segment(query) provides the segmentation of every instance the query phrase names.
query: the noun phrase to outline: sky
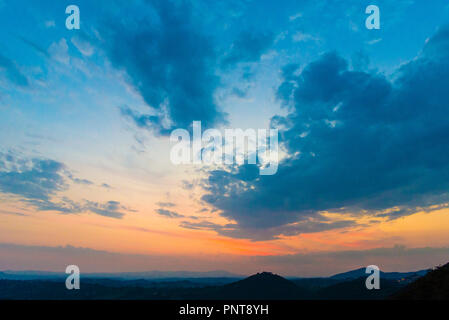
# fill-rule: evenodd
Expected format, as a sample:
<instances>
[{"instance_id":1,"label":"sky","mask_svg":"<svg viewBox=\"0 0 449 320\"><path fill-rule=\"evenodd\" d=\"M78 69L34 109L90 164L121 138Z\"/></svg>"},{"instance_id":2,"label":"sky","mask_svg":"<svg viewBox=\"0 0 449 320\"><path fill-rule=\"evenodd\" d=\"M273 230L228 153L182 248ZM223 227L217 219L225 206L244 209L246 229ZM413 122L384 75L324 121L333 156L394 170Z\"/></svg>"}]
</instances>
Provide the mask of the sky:
<instances>
[{"instance_id":1,"label":"sky","mask_svg":"<svg viewBox=\"0 0 449 320\"><path fill-rule=\"evenodd\" d=\"M449 137L449 5L446 0L347 1L266 0L186 1L164 0L100 1L0 0L0 201L0 269L63 271L68 264L78 265L83 273L156 270L225 271L241 274L270 271L289 276L324 276L373 264L386 271L410 271L438 265L449 261L449 150L446 145ZM193 121L201 121L203 129L279 129L280 162L275 175L259 175L260 164L222 165L190 164L176 165L169 159L173 144L169 136L175 129L191 130ZM377 5L380 12L380 30L365 27L367 5ZM80 29L67 29L66 6L77 5L80 12Z\"/></svg>"}]
</instances>

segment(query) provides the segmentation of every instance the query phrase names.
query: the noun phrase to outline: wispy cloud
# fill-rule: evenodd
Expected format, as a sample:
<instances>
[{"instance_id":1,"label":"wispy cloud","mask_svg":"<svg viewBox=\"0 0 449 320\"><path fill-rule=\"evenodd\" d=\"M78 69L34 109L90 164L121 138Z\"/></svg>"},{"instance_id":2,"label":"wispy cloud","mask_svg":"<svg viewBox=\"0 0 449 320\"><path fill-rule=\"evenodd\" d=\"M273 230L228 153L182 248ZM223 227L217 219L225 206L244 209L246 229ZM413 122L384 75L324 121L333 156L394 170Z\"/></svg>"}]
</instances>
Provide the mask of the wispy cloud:
<instances>
[{"instance_id":1,"label":"wispy cloud","mask_svg":"<svg viewBox=\"0 0 449 320\"><path fill-rule=\"evenodd\" d=\"M115 201L109 201L104 203L100 203L86 200L80 201L74 201L64 196L59 199L58 194L69 189L68 181L87 186L94 185L92 181L75 177L67 167L62 163L53 160L43 159L19 159L10 154L4 154L0 153L0 192L6 194L18 196L21 201L40 211L52 211L64 214L75 214L89 212L108 217L120 219L124 216L125 212L134 211Z\"/></svg>"},{"instance_id":2,"label":"wispy cloud","mask_svg":"<svg viewBox=\"0 0 449 320\"><path fill-rule=\"evenodd\" d=\"M12 60L8 58L1 54L0 55L0 76L3 74L10 82L16 85L21 87L25 87L29 85L28 79L27 78L20 70L16 63Z\"/></svg>"},{"instance_id":3,"label":"wispy cloud","mask_svg":"<svg viewBox=\"0 0 449 320\"><path fill-rule=\"evenodd\" d=\"M303 15L303 13L301 12L299 12L289 17L289 20L292 21L296 20L302 17Z\"/></svg>"},{"instance_id":4,"label":"wispy cloud","mask_svg":"<svg viewBox=\"0 0 449 320\"><path fill-rule=\"evenodd\" d=\"M167 207L175 207L176 205L175 203L169 202L158 202L157 205L164 208Z\"/></svg>"},{"instance_id":5,"label":"wispy cloud","mask_svg":"<svg viewBox=\"0 0 449 320\"><path fill-rule=\"evenodd\" d=\"M292 35L292 40L295 42L299 42L316 41L320 41L320 38L312 35L310 34L304 33L300 31L299 31Z\"/></svg>"},{"instance_id":6,"label":"wispy cloud","mask_svg":"<svg viewBox=\"0 0 449 320\"><path fill-rule=\"evenodd\" d=\"M45 21L45 27L48 28L53 28L57 25L56 24L54 20L49 20Z\"/></svg>"},{"instance_id":7,"label":"wispy cloud","mask_svg":"<svg viewBox=\"0 0 449 320\"><path fill-rule=\"evenodd\" d=\"M367 42L368 45L372 45L378 43L382 41L382 38L378 38L376 39L375 39L368 41Z\"/></svg>"},{"instance_id":8,"label":"wispy cloud","mask_svg":"<svg viewBox=\"0 0 449 320\"><path fill-rule=\"evenodd\" d=\"M155 209L156 213L162 216L170 218L182 218L185 216L173 211L169 210L160 208L161 209Z\"/></svg>"},{"instance_id":9,"label":"wispy cloud","mask_svg":"<svg viewBox=\"0 0 449 320\"><path fill-rule=\"evenodd\" d=\"M22 213L18 212L14 212L10 211L0 210L0 214L7 215L11 215L24 217L28 217L29 215Z\"/></svg>"}]
</instances>

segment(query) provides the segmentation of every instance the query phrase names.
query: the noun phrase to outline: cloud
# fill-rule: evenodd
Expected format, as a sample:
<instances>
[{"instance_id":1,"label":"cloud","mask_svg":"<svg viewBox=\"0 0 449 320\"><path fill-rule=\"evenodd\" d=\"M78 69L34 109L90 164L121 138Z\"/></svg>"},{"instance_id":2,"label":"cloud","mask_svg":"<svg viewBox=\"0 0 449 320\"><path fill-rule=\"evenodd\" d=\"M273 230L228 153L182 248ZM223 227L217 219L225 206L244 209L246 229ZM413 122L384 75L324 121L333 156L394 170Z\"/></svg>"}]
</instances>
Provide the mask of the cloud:
<instances>
[{"instance_id":1,"label":"cloud","mask_svg":"<svg viewBox=\"0 0 449 320\"><path fill-rule=\"evenodd\" d=\"M69 172L67 172L67 177L72 181L77 184L86 185L92 185L95 184L91 181L87 179L82 179L75 177Z\"/></svg>"},{"instance_id":2,"label":"cloud","mask_svg":"<svg viewBox=\"0 0 449 320\"><path fill-rule=\"evenodd\" d=\"M244 31L246 32L242 32L232 45L231 49L224 57L222 62L222 66L227 67L232 66L238 63L253 62L258 61L263 53L271 47L274 41L275 37L273 33L263 33Z\"/></svg>"},{"instance_id":3,"label":"cloud","mask_svg":"<svg viewBox=\"0 0 449 320\"><path fill-rule=\"evenodd\" d=\"M302 12L300 12L296 13L296 14L289 17L289 21L293 21L297 19L302 17L303 16Z\"/></svg>"},{"instance_id":4,"label":"cloud","mask_svg":"<svg viewBox=\"0 0 449 320\"><path fill-rule=\"evenodd\" d=\"M48 50L48 52L51 58L58 62L62 64L67 65L70 63L70 56L68 52L69 48L67 42L65 38L61 38L59 42L53 42L50 46Z\"/></svg>"},{"instance_id":5,"label":"cloud","mask_svg":"<svg viewBox=\"0 0 449 320\"><path fill-rule=\"evenodd\" d=\"M72 44L85 56L90 56L94 54L94 48L85 37L77 36L75 36L71 38L71 40Z\"/></svg>"},{"instance_id":6,"label":"cloud","mask_svg":"<svg viewBox=\"0 0 449 320\"><path fill-rule=\"evenodd\" d=\"M88 212L111 218L120 219L126 214L122 211L134 211L124 206L119 202L115 201L110 201L102 203L85 200L77 202L64 197L60 200L28 200L25 202L41 211L51 211L63 214L73 214L88 213Z\"/></svg>"},{"instance_id":7,"label":"cloud","mask_svg":"<svg viewBox=\"0 0 449 320\"><path fill-rule=\"evenodd\" d=\"M30 47L38 53L42 55L47 58L50 58L50 54L43 48L39 45L32 41L22 36L17 36L17 38Z\"/></svg>"},{"instance_id":8,"label":"cloud","mask_svg":"<svg viewBox=\"0 0 449 320\"><path fill-rule=\"evenodd\" d=\"M175 207L176 205L175 203L169 202L158 202L157 205L161 207Z\"/></svg>"},{"instance_id":9,"label":"cloud","mask_svg":"<svg viewBox=\"0 0 449 320\"><path fill-rule=\"evenodd\" d=\"M89 212L108 217L121 219L124 215L123 211L134 211L115 201L109 201L105 203L101 203L85 200L77 202L65 197L58 200L58 194L69 189L68 179L78 184L87 185L94 184L89 180L76 178L64 164L53 160L45 159L33 159L19 158L10 153L5 154L0 152L0 192L20 197L21 201L35 208L40 211L52 211L64 214L76 214L85 212Z\"/></svg>"},{"instance_id":10,"label":"cloud","mask_svg":"<svg viewBox=\"0 0 449 320\"><path fill-rule=\"evenodd\" d=\"M48 28L53 28L57 25L56 24L54 20L47 20L49 21L45 21L45 27Z\"/></svg>"},{"instance_id":11,"label":"cloud","mask_svg":"<svg viewBox=\"0 0 449 320\"><path fill-rule=\"evenodd\" d=\"M220 270L227 269L241 271L236 265L241 256L219 255L215 255L213 260L204 256L194 255L140 254L132 254L115 252L111 252L67 245L50 247L40 246L31 246L7 243L0 243L0 270L35 270L54 271L64 274L67 265L73 264L75 260L77 266L85 273L96 272L102 273L109 272L140 272L143 270L151 271L155 270L174 271L180 271L185 269L197 272L202 271Z\"/></svg>"},{"instance_id":12,"label":"cloud","mask_svg":"<svg viewBox=\"0 0 449 320\"><path fill-rule=\"evenodd\" d=\"M261 33L246 31L240 33L232 45L228 45L227 37L220 28L212 29L216 26L211 23L211 17L203 18L204 12L196 3L171 1L149 0L132 9L139 11L132 20L114 18L114 24L104 24L98 28L101 40L101 48L116 69L124 72L126 80L144 100L146 107L138 109L134 106L121 106L121 115L139 128L150 130L159 135L168 135L176 128L189 128L194 120L201 120L203 128L212 128L227 122L227 114L220 109L216 102L216 91L223 83L219 76L242 63L250 63L259 61L261 56L274 42L274 35L270 32ZM212 4L214 11L223 4ZM234 5L226 10L235 10Z\"/></svg>"},{"instance_id":13,"label":"cloud","mask_svg":"<svg viewBox=\"0 0 449 320\"><path fill-rule=\"evenodd\" d=\"M310 34L308 34L298 31L292 37L293 41L295 42L299 42L316 41L320 41L320 38L314 36Z\"/></svg>"},{"instance_id":14,"label":"cloud","mask_svg":"<svg viewBox=\"0 0 449 320\"><path fill-rule=\"evenodd\" d=\"M159 203L155 203L161 208L156 209L155 212L159 215L170 218L175 218L173 219L180 218L184 218L185 216L178 213L174 211L166 209L169 208L173 208L177 206L175 203L169 202L157 202Z\"/></svg>"},{"instance_id":15,"label":"cloud","mask_svg":"<svg viewBox=\"0 0 449 320\"><path fill-rule=\"evenodd\" d=\"M228 227L227 225L225 226L210 222L211 221L203 221L197 222L181 221L180 226L187 229L200 230L211 230L219 232L220 231Z\"/></svg>"},{"instance_id":16,"label":"cloud","mask_svg":"<svg viewBox=\"0 0 449 320\"><path fill-rule=\"evenodd\" d=\"M48 200L53 195L57 192L67 189L67 185L62 174L63 174L65 168L64 164L52 160L32 159L26 164L17 163L19 167L11 171L0 171L0 192L18 195L28 199Z\"/></svg>"},{"instance_id":17,"label":"cloud","mask_svg":"<svg viewBox=\"0 0 449 320\"><path fill-rule=\"evenodd\" d=\"M269 228L260 228L242 227L235 223L233 223L222 225L205 220L198 222L181 221L180 227L188 229L199 230L205 230L214 231L223 236L241 239L250 239L254 241L266 241L279 239L282 236L292 236L300 234L313 233L358 226L353 220L337 221L327 221L319 220L315 221L309 220L286 225Z\"/></svg>"},{"instance_id":18,"label":"cloud","mask_svg":"<svg viewBox=\"0 0 449 320\"><path fill-rule=\"evenodd\" d=\"M240 89L242 88L234 87L231 91L232 94L237 97L242 99L246 97L248 93L248 88Z\"/></svg>"},{"instance_id":19,"label":"cloud","mask_svg":"<svg viewBox=\"0 0 449 320\"><path fill-rule=\"evenodd\" d=\"M56 212L62 214L77 214L85 211L82 205L65 197L64 197L59 201L55 200L37 199L28 199L24 201L24 202L40 211L51 211Z\"/></svg>"},{"instance_id":20,"label":"cloud","mask_svg":"<svg viewBox=\"0 0 449 320\"><path fill-rule=\"evenodd\" d=\"M194 189L195 186L193 182L190 182L186 180L183 180L182 183L182 188L186 190L190 190Z\"/></svg>"},{"instance_id":21,"label":"cloud","mask_svg":"<svg viewBox=\"0 0 449 320\"><path fill-rule=\"evenodd\" d=\"M2 210L0 210L0 214L7 215L19 216L24 217L28 217L29 215L22 213L18 212L14 212Z\"/></svg>"},{"instance_id":22,"label":"cloud","mask_svg":"<svg viewBox=\"0 0 449 320\"><path fill-rule=\"evenodd\" d=\"M147 1L145 6L140 9L149 13L136 21L121 19L104 26L101 35L104 40L104 49L111 62L117 69L124 70L127 75L127 79L140 94L148 106L148 112L140 113L128 107L122 108L122 114L141 128L151 129L160 134L166 135L174 128L188 128L194 120L201 120L205 127L210 127L223 121L225 116L218 108L214 100L214 91L219 84L219 80L215 73L217 57L211 40L203 34L203 26L194 17L191 6L186 3L176 4L172 1Z\"/></svg>"},{"instance_id":23,"label":"cloud","mask_svg":"<svg viewBox=\"0 0 449 320\"><path fill-rule=\"evenodd\" d=\"M390 247L385 247L363 250L352 250L332 251L309 253L301 253L286 255L258 257L256 260L267 268L280 269L289 274L299 275L297 270L301 270L301 276L329 276L338 273L359 268L363 268L373 264L379 266L382 271L390 272L399 271L417 271L423 269L428 269L447 262L447 257L449 253L449 247L431 247L411 248L401 245L397 245Z\"/></svg>"},{"instance_id":24,"label":"cloud","mask_svg":"<svg viewBox=\"0 0 449 320\"><path fill-rule=\"evenodd\" d=\"M284 81L278 89L278 97L290 112L287 116L277 116L272 119L272 125L279 127L282 146L289 156L280 163L278 173L272 176L252 175L248 164L235 170L212 170L203 184L206 193L201 199L221 211L221 215L235 221L242 230L281 228L290 224L314 219L323 211L341 210L352 213L389 214L391 218L413 213L425 207L449 202L449 150L446 145L449 134L449 120L447 116L449 103L449 27L444 27L430 39L419 56L398 69L394 80L389 80L382 74L349 70L347 62L335 53L327 53L318 60L309 64L298 75L296 64L284 68Z\"/></svg>"},{"instance_id":25,"label":"cloud","mask_svg":"<svg viewBox=\"0 0 449 320\"><path fill-rule=\"evenodd\" d=\"M0 55L0 74L4 73L5 77L12 83L16 85L21 87L25 87L29 85L28 79L27 78L19 69L15 62L6 57L1 54Z\"/></svg>"},{"instance_id":26,"label":"cloud","mask_svg":"<svg viewBox=\"0 0 449 320\"><path fill-rule=\"evenodd\" d=\"M373 45L382 41L382 38L376 38L378 39L375 39L365 42L369 45Z\"/></svg>"},{"instance_id":27,"label":"cloud","mask_svg":"<svg viewBox=\"0 0 449 320\"><path fill-rule=\"evenodd\" d=\"M449 247L433 247L409 248L399 245L391 247L383 247L366 250L350 250L263 256L221 255L214 255L213 260L209 257L186 255L145 255L111 252L73 246L69 245L52 247L38 246L31 246L7 243L0 243L0 270L43 270L56 271L63 274L67 265L73 264L73 260L85 272L120 272L148 270L192 270L196 271L225 270L237 273L250 275L263 270L268 270L286 276L306 277L319 276L328 276L338 273L374 264L379 266L384 271L397 271L401 272L422 270L445 263L449 254Z\"/></svg>"},{"instance_id":28,"label":"cloud","mask_svg":"<svg viewBox=\"0 0 449 320\"><path fill-rule=\"evenodd\" d=\"M170 218L183 218L184 216L173 211L160 208L161 209L156 209L155 212L160 215L163 216Z\"/></svg>"},{"instance_id":29,"label":"cloud","mask_svg":"<svg viewBox=\"0 0 449 320\"><path fill-rule=\"evenodd\" d=\"M113 218L120 219L124 216L124 213L120 211L122 210L130 210L124 206L119 203L121 202L113 201L109 201L105 203L100 203L89 201L87 201L87 203L85 207L84 206L84 210L92 212L102 216Z\"/></svg>"}]
</instances>

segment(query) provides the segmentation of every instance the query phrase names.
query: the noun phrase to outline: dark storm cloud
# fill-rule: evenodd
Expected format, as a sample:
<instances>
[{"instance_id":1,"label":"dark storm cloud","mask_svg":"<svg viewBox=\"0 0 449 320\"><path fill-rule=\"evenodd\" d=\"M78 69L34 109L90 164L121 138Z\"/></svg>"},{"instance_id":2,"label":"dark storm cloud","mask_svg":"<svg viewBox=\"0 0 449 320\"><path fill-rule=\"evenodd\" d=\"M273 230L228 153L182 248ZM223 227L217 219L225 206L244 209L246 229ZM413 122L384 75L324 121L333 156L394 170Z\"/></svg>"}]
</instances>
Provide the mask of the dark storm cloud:
<instances>
[{"instance_id":1,"label":"dark storm cloud","mask_svg":"<svg viewBox=\"0 0 449 320\"><path fill-rule=\"evenodd\" d=\"M153 130L156 134L167 135L175 128L189 128L194 120L201 120L204 128L212 127L226 122L226 114L220 110L215 101L214 94L221 83L218 75L223 69L227 71L241 62L249 63L258 61L260 57L274 42L274 34L269 32L261 33L250 31L241 32L234 41L218 27L210 21L211 17L204 17L204 8L193 2L158 0L148 0L128 9L132 11L140 10L130 19L121 17L117 19L113 18L108 19L113 22L99 27L102 40L102 47L114 67L119 70L125 71L127 80L141 96L147 105L147 110L137 110L132 106L121 107L121 114L140 128ZM214 11L223 4L207 3ZM215 12L221 17L222 12Z\"/></svg>"},{"instance_id":2,"label":"dark storm cloud","mask_svg":"<svg viewBox=\"0 0 449 320\"><path fill-rule=\"evenodd\" d=\"M209 127L224 120L224 115L216 106L213 95L219 81L215 73L217 57L211 40L203 34L201 23L194 18L191 7L187 2L179 3L155 0L146 2L146 6L141 8L149 13L136 21L123 18L116 24L107 26L103 34L106 52L112 63L118 69L126 71L129 81L140 94L149 107L148 113L140 113L127 107L122 108L122 114L132 120L138 127L155 129L159 134L168 134L172 128L189 127L193 120L201 120L205 126ZM167 117L172 123L163 123Z\"/></svg>"},{"instance_id":3,"label":"dark storm cloud","mask_svg":"<svg viewBox=\"0 0 449 320\"><path fill-rule=\"evenodd\" d=\"M267 229L280 227L313 218L322 211L343 209L353 213L362 212L385 214L391 218L413 213L424 207L448 202L449 180L449 116L449 29L445 27L429 40L418 57L398 69L393 82L381 74L350 70L346 61L335 53L325 54L318 60L308 65L298 74L296 65L287 66L283 71L285 80L278 89L278 96L290 112L287 117L275 116L272 122L281 129L280 140L290 156L280 163L278 173L272 176L253 176L246 172L249 167L229 172L220 170L212 171L203 186L208 193L202 199L222 211L222 215L236 221L241 229ZM398 206L398 211L386 213L382 210Z\"/></svg>"},{"instance_id":4,"label":"dark storm cloud","mask_svg":"<svg viewBox=\"0 0 449 320\"><path fill-rule=\"evenodd\" d=\"M246 32L242 32L232 45L232 47L230 50L225 56L222 62L222 66L227 67L243 62L254 62L258 61L263 53L272 46L275 37L273 33L263 33L244 31Z\"/></svg>"}]
</instances>

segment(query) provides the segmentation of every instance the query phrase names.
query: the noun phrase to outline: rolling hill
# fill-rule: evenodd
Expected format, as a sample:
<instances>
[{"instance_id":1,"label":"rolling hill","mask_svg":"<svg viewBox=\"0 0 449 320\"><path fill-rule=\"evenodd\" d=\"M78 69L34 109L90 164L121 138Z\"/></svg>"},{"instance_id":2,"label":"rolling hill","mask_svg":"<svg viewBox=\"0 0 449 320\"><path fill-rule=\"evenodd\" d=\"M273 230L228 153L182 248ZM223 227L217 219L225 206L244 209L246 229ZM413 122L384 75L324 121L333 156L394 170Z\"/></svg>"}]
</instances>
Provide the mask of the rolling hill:
<instances>
[{"instance_id":1,"label":"rolling hill","mask_svg":"<svg viewBox=\"0 0 449 320\"><path fill-rule=\"evenodd\" d=\"M131 299L136 300L373 300L394 298L395 299L449 299L449 264L429 272L425 271L401 273L381 273L380 290L367 290L365 284L366 276L365 269L359 269L327 278L286 279L278 275L268 272L259 273L243 279L233 278L168 278L142 279L81 277L81 290L68 291L65 287L65 276L36 272L16 273L0 272L0 300L8 299L71 300L75 299L90 300L101 300L108 299L127 300ZM40 279L29 279L37 276ZM420 277L425 272L426 276Z\"/></svg>"},{"instance_id":2,"label":"rolling hill","mask_svg":"<svg viewBox=\"0 0 449 320\"><path fill-rule=\"evenodd\" d=\"M272 300L281 300L304 299L308 297L310 293L305 289L298 286L294 283L278 275L268 272L262 272L239 281L217 288L217 291L210 295L215 299L234 299L239 300L243 299Z\"/></svg>"},{"instance_id":3,"label":"rolling hill","mask_svg":"<svg viewBox=\"0 0 449 320\"><path fill-rule=\"evenodd\" d=\"M380 271L380 278L385 279L397 280L407 278L415 278L423 276L430 270L426 269L425 270L421 270L413 272L386 272ZM365 272L366 268L361 268L334 275L330 277L331 279L342 280L351 280L359 278L369 276Z\"/></svg>"},{"instance_id":4,"label":"rolling hill","mask_svg":"<svg viewBox=\"0 0 449 320\"><path fill-rule=\"evenodd\" d=\"M449 300L449 263L428 272L425 276L418 279L401 290L397 294L393 295L392 299L399 300Z\"/></svg>"}]
</instances>

